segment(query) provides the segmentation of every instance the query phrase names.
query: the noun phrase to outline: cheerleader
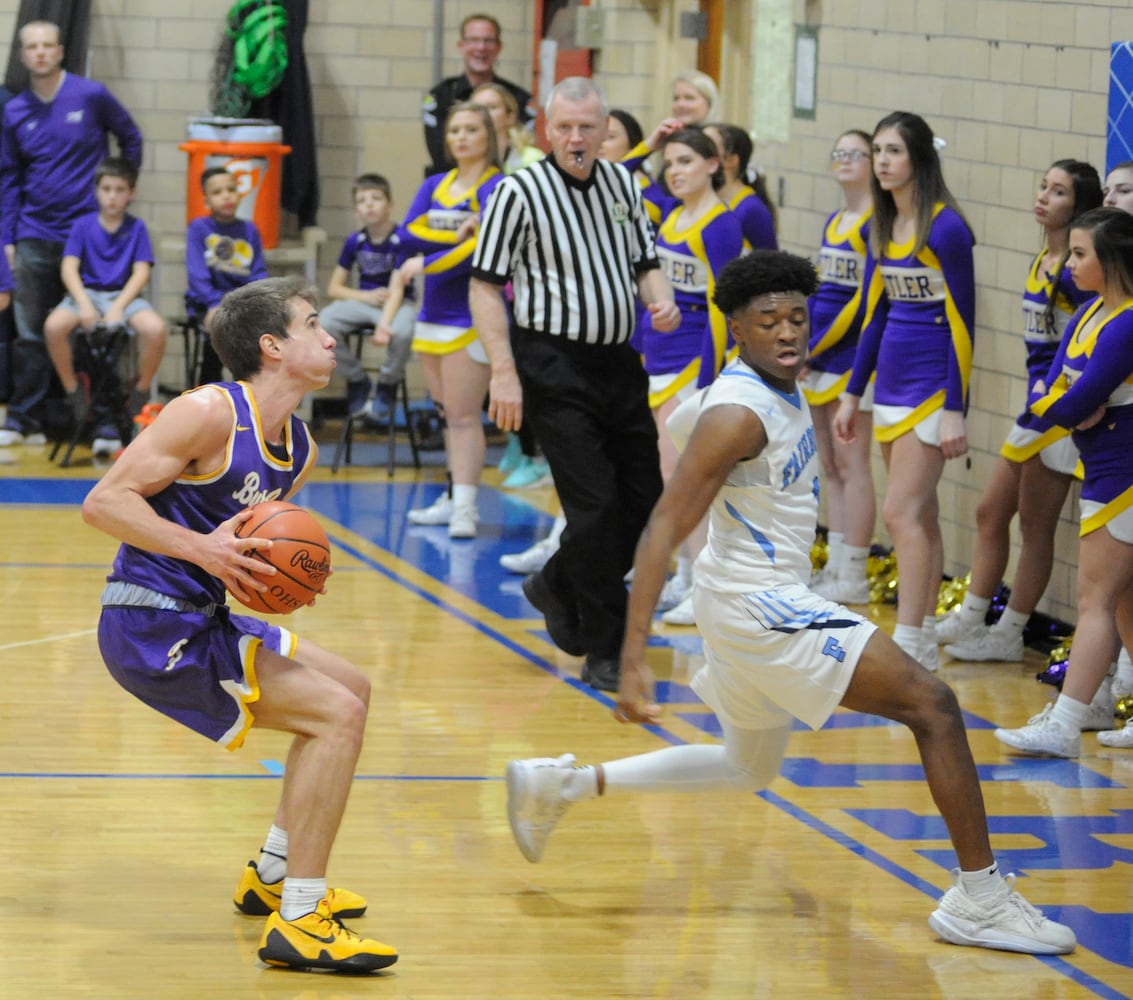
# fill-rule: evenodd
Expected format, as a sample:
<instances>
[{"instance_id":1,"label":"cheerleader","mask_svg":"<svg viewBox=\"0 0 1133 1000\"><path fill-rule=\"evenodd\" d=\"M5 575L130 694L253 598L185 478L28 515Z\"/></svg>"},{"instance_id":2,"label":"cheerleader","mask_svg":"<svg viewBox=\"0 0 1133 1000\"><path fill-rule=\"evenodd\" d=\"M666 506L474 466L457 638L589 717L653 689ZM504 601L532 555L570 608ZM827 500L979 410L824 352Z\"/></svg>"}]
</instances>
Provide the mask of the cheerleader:
<instances>
[{"instance_id":1,"label":"cheerleader","mask_svg":"<svg viewBox=\"0 0 1133 1000\"><path fill-rule=\"evenodd\" d=\"M947 643L944 652L956 660L1020 662L1024 655L1023 631L1046 586L1052 571L1056 528L1079 458L1068 432L1027 410L1017 418L1001 450L976 510L977 541L972 560L971 580L961 607L936 624L937 641ZM1022 300L1023 328L1029 393L1047 374L1070 316L1094 294L1077 289L1065 264L1070 230L1075 218L1102 204L1101 182L1094 167L1076 160L1058 160L1043 175L1034 203L1034 217L1042 228L1044 245L1029 268ZM1008 605L994 628L984 624L988 608L1009 562L1011 521L1018 512L1022 542Z\"/></svg>"},{"instance_id":2,"label":"cheerleader","mask_svg":"<svg viewBox=\"0 0 1133 1000\"><path fill-rule=\"evenodd\" d=\"M424 273L424 293L412 347L419 354L428 390L444 414L446 458L452 485L450 495L445 494L429 507L408 511L412 524L448 525L451 538L475 538L478 523L477 494L486 448L481 412L490 376L487 356L473 328L468 299L476 226L491 193L504 175L500 172L496 132L487 108L473 102L460 102L450 110L445 131L447 149L456 166L447 173L430 176L420 188L398 233L407 252L424 254L410 258L396 272L379 331L392 322L404 288L419 274Z\"/></svg>"},{"instance_id":3,"label":"cheerleader","mask_svg":"<svg viewBox=\"0 0 1133 1000\"><path fill-rule=\"evenodd\" d=\"M765 176L757 171L752 172L749 166L754 147L750 135L738 126L719 123L704 125L704 132L713 140L720 154L725 180L719 192L720 197L739 218L744 238L744 249L777 249L775 208L767 190Z\"/></svg>"},{"instance_id":4,"label":"cheerleader","mask_svg":"<svg viewBox=\"0 0 1133 1000\"><path fill-rule=\"evenodd\" d=\"M828 561L811 588L833 602L855 604L868 603L870 594L867 572L869 549L877 513L871 467L872 389L867 387L858 409L858 435L851 444L835 439L831 427L838 398L849 382L862 318L861 304L872 203L870 188L871 136L862 130L847 130L837 139L831 154L834 175L842 191L844 207L827 218L818 259L820 286L809 302L811 324L807 374L802 385L811 410L823 472L828 533Z\"/></svg>"},{"instance_id":5,"label":"cheerleader","mask_svg":"<svg viewBox=\"0 0 1133 1000\"><path fill-rule=\"evenodd\" d=\"M834 435L844 443L854 442L857 411L871 375L876 373L873 421L889 476L882 512L896 552L900 591L894 640L929 669L937 668L934 612L943 566L937 487L945 460L961 456L968 450L965 422L971 366L974 319L974 237L944 181L932 131L923 119L909 112L895 112L879 121L873 135L873 215L864 286L866 314L851 377L834 422Z\"/></svg>"},{"instance_id":6,"label":"cheerleader","mask_svg":"<svg viewBox=\"0 0 1133 1000\"><path fill-rule=\"evenodd\" d=\"M1097 299L1079 309L1067 327L1044 384L1037 384L1030 409L1052 423L1070 429L1085 471L1080 501L1080 547L1077 578L1078 623L1061 695L1019 730L996 729L995 738L1022 754L1070 758L1079 757L1082 731L1090 717L1092 703L1122 642L1133 645L1133 465L1129 457L1133 449L1133 216L1114 208L1100 208L1082 215L1071 230L1068 267L1079 289L1099 294ZM1099 733L1099 744L1133 748L1133 726Z\"/></svg>"},{"instance_id":7,"label":"cheerleader","mask_svg":"<svg viewBox=\"0 0 1133 1000\"><path fill-rule=\"evenodd\" d=\"M662 476L667 480L677 465L678 453L665 423L672 411L701 385L710 383L722 366L728 340L725 318L713 301L716 277L725 264L742 254L743 240L739 222L717 195L724 176L714 143L699 129L681 129L668 138L662 149L666 181L675 199L660 226L656 241L657 251L681 312L681 325L676 331L664 333L654 330L648 314L644 312L640 345L650 382L650 403L658 428ZM677 572L661 603L674 605L661 616L665 624L694 625L691 597L692 561L704 542L702 530L683 547L678 557Z\"/></svg>"},{"instance_id":8,"label":"cheerleader","mask_svg":"<svg viewBox=\"0 0 1133 1000\"><path fill-rule=\"evenodd\" d=\"M1107 175L1103 191L1104 197L1103 206L1120 208L1128 213L1133 213L1133 161L1124 161L1111 168Z\"/></svg>"}]
</instances>

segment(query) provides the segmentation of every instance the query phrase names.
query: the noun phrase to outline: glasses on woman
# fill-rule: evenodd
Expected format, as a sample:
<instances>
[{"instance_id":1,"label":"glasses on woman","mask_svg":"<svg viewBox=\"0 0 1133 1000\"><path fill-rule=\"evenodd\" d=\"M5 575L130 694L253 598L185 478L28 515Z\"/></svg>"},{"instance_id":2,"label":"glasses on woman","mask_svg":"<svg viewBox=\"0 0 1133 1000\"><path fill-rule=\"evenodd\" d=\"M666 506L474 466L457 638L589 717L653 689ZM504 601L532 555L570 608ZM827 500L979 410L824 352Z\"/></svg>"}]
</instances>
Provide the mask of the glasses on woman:
<instances>
[{"instance_id":1,"label":"glasses on woman","mask_svg":"<svg viewBox=\"0 0 1133 1000\"><path fill-rule=\"evenodd\" d=\"M859 149L849 150L835 150L831 152L830 157L832 161L840 163L843 162L856 162L870 158L870 153Z\"/></svg>"}]
</instances>

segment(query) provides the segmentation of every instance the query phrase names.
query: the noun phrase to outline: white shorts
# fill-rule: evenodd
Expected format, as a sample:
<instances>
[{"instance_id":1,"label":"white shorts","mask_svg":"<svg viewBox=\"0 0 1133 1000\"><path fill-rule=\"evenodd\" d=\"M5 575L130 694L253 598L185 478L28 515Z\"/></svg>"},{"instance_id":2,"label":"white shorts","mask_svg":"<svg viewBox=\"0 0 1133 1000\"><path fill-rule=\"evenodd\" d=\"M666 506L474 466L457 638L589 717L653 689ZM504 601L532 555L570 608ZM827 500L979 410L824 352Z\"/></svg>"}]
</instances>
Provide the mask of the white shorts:
<instances>
[{"instance_id":1,"label":"white shorts","mask_svg":"<svg viewBox=\"0 0 1133 1000\"><path fill-rule=\"evenodd\" d=\"M683 373L668 373L670 374L649 375L649 393L651 397L660 395L666 392ZM666 400L675 397L679 402L683 402L696 393L698 388L695 380L691 380L680 388L676 392L666 396Z\"/></svg>"},{"instance_id":2,"label":"white shorts","mask_svg":"<svg viewBox=\"0 0 1133 1000\"><path fill-rule=\"evenodd\" d=\"M1127 544L1133 544L1133 506L1120 512L1100 526L1109 531L1110 535L1117 540ZM1090 517L1103 509L1105 505L1097 501L1080 499L1080 521L1084 522Z\"/></svg>"},{"instance_id":3,"label":"white shorts","mask_svg":"<svg viewBox=\"0 0 1133 1000\"><path fill-rule=\"evenodd\" d=\"M413 350L420 353L441 356L454 353L466 347L472 360L480 364L488 364L488 357L473 328L446 325L418 321L414 329Z\"/></svg>"},{"instance_id":4,"label":"white shorts","mask_svg":"<svg viewBox=\"0 0 1133 1000\"><path fill-rule=\"evenodd\" d=\"M841 702L863 651L878 626L856 613L822 598L800 583L746 594L727 594L695 586L693 598L696 621L703 637L706 662L690 683L697 695L728 723L742 729L762 729L781 724L793 715L812 729L820 729Z\"/></svg>"},{"instance_id":5,"label":"white shorts","mask_svg":"<svg viewBox=\"0 0 1133 1000\"><path fill-rule=\"evenodd\" d=\"M826 395L840 382L846 380L846 375L812 369L808 371L806 378L800 383L810 402L813 397L821 398ZM874 382L871 378L859 401L858 412L871 412L873 408ZM825 405L836 405L839 400L836 399ZM810 406L822 405L811 402Z\"/></svg>"},{"instance_id":6,"label":"white shorts","mask_svg":"<svg viewBox=\"0 0 1133 1000\"><path fill-rule=\"evenodd\" d=\"M1033 448L1044 433L1034 429L1022 427L1017 423L1012 425L1001 453L1010 461L1012 456L1004 453L1009 449L1016 454L1021 453L1033 458L1036 453L1043 465L1052 471L1071 476L1075 475L1079 460L1079 452L1070 435L1061 437L1032 454Z\"/></svg>"},{"instance_id":7,"label":"white shorts","mask_svg":"<svg viewBox=\"0 0 1133 1000\"><path fill-rule=\"evenodd\" d=\"M904 422L915 412L915 407L889 405L875 403L873 408L875 436L884 429ZM922 443L936 447L940 447L940 431L943 412L943 408L937 408L913 426L912 430Z\"/></svg>"}]
</instances>

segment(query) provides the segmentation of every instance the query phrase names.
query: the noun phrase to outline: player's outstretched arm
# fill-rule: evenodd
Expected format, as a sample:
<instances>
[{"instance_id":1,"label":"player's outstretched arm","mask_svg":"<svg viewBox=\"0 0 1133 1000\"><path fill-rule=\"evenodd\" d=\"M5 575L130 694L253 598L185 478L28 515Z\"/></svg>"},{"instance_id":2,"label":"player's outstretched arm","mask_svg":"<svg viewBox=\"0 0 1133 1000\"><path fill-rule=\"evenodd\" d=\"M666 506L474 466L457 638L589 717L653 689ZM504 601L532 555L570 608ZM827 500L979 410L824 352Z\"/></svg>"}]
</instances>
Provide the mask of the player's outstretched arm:
<instances>
[{"instance_id":1,"label":"player's outstretched arm","mask_svg":"<svg viewBox=\"0 0 1133 1000\"><path fill-rule=\"evenodd\" d=\"M621 660L621 675L616 717L623 721L654 723L659 719L659 707L653 703L653 682L645 657L653 613L666 578L671 554L702 519L732 469L740 461L756 457L768 442L763 424L750 409L736 405L721 405L707 410L700 417L675 470L652 513L637 546Z\"/></svg>"},{"instance_id":2,"label":"player's outstretched arm","mask_svg":"<svg viewBox=\"0 0 1133 1000\"><path fill-rule=\"evenodd\" d=\"M149 427L129 445L84 500L82 511L84 522L132 546L194 563L221 579L226 585L263 590L267 586L251 572L264 576L263 565L243 554L257 545L251 539L236 539L234 530L248 515L243 512L224 522L207 536L160 517L146 501L185 474L206 474L221 467L234 420L231 406L220 392L208 388L172 400Z\"/></svg>"}]
</instances>

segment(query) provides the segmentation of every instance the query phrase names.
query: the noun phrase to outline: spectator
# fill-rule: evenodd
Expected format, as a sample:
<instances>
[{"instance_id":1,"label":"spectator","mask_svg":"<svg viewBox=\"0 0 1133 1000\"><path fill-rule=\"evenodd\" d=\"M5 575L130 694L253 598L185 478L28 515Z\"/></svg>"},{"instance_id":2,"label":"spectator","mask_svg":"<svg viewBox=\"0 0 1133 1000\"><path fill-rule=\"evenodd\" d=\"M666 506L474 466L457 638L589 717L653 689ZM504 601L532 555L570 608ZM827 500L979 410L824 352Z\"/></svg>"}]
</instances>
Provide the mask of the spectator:
<instances>
[{"instance_id":1,"label":"spectator","mask_svg":"<svg viewBox=\"0 0 1133 1000\"><path fill-rule=\"evenodd\" d=\"M494 67L502 49L501 26L494 16L477 13L465 17L461 25L461 37L456 46L463 56L464 66L462 74L444 79L429 91L424 101L423 116L426 145L431 162L425 171L426 175L447 171L451 162L447 156L444 125L453 105L468 100L476 87L489 82L496 82L507 88L513 95L518 108L521 128L529 128L535 119L531 94L520 86L495 75Z\"/></svg>"},{"instance_id":2,"label":"spectator","mask_svg":"<svg viewBox=\"0 0 1133 1000\"><path fill-rule=\"evenodd\" d=\"M187 290L185 296L187 311L197 318L206 334L210 332L212 319L224 295L229 291L268 276L260 233L254 222L237 218L237 212L241 198L235 176L222 167L211 167L202 172L200 181L209 215L194 219L188 226L186 237ZM200 377L202 383L218 381L222 378L222 364L209 339L203 344Z\"/></svg>"},{"instance_id":3,"label":"spectator","mask_svg":"<svg viewBox=\"0 0 1133 1000\"><path fill-rule=\"evenodd\" d=\"M320 317L323 326L335 339L339 374L346 380L348 413L369 418L373 423L387 420L411 353L414 322L417 312L414 286L409 286L388 330L378 330L394 269L403 262L402 244L392 217L393 203L390 182L381 174L367 173L355 178L352 193L356 216L363 227L347 238L329 283L328 295L333 301L322 310ZM369 398L374 386L346 341L347 333L366 327L375 328L374 341L387 346L386 360L381 368L373 401ZM358 271L357 288L349 285L351 271Z\"/></svg>"},{"instance_id":4,"label":"spectator","mask_svg":"<svg viewBox=\"0 0 1133 1000\"><path fill-rule=\"evenodd\" d=\"M81 384L75 372L70 338L76 329L91 331L100 323L108 327L125 326L140 339L137 381L130 392L127 406L131 417L136 417L150 399L152 386L165 351L167 332L165 321L141 295L150 278L155 257L145 224L127 212L135 191L138 170L128 159L110 156L99 165L95 174L98 211L76 221L66 242L62 266L62 279L68 294L45 321L45 339L48 352L69 401L74 421L81 426L87 419L91 402L97 407L92 450L95 456L111 457L123 447L113 413L103 412L108 401L87 399L88 386Z\"/></svg>"},{"instance_id":5,"label":"spectator","mask_svg":"<svg viewBox=\"0 0 1133 1000\"><path fill-rule=\"evenodd\" d=\"M5 426L0 431L0 447L44 443L45 402L51 387L51 364L46 351L43 326L48 313L65 295L60 270L65 242L75 220L97 209L94 179L96 167L110 153L108 136L114 135L123 157L140 168L142 157L142 137L132 117L102 84L63 71L59 26L45 21L30 21L19 30L21 60L29 72L29 87L5 105L0 130L0 235L15 282L14 316L18 335L12 347L12 387Z\"/></svg>"}]
</instances>

